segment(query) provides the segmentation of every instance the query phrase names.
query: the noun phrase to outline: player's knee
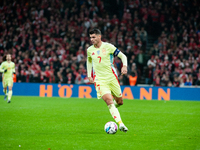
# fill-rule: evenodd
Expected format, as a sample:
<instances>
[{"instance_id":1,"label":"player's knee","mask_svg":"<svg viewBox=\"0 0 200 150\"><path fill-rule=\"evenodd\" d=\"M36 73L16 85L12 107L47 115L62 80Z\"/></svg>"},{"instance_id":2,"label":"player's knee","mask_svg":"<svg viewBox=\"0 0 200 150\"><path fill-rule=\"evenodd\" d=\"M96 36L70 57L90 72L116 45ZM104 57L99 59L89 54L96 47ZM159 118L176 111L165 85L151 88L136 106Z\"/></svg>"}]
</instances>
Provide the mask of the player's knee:
<instances>
[{"instance_id":1,"label":"player's knee","mask_svg":"<svg viewBox=\"0 0 200 150\"><path fill-rule=\"evenodd\" d=\"M119 105L123 105L123 101L119 101L118 104Z\"/></svg>"},{"instance_id":2,"label":"player's knee","mask_svg":"<svg viewBox=\"0 0 200 150\"><path fill-rule=\"evenodd\" d=\"M113 101L109 99L107 100L105 100L105 101L107 105L107 106L113 104Z\"/></svg>"},{"instance_id":3,"label":"player's knee","mask_svg":"<svg viewBox=\"0 0 200 150\"><path fill-rule=\"evenodd\" d=\"M116 100L118 105L123 105L123 100L121 96L120 98L119 98Z\"/></svg>"}]
</instances>

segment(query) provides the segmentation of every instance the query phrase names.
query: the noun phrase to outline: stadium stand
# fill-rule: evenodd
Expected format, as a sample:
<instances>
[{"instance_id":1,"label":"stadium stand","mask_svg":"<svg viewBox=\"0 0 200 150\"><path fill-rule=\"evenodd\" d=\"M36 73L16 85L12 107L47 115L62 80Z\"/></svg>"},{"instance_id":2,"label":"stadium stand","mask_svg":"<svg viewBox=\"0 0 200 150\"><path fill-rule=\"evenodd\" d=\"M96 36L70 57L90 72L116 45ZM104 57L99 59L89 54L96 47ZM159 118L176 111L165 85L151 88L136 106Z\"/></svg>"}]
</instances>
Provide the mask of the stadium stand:
<instances>
[{"instance_id":1,"label":"stadium stand","mask_svg":"<svg viewBox=\"0 0 200 150\"><path fill-rule=\"evenodd\" d=\"M144 0L129 0L125 1L115 0L76 0L78 1L70 0L33 0L4 0L0 2L0 63L5 54L12 53L12 58L16 65L17 82L33 82L56 83L79 84L88 84L86 68L86 51L90 44L88 32L91 28L97 27L103 32L103 41L111 42L127 55L129 66L129 73L125 76L119 77L120 85L152 84L156 86L173 86L178 87L194 85L199 85L200 81L200 2L196 0L186 0L178 1L165 0L161 1L155 0L148 1ZM115 57L115 66L119 73L122 62Z\"/></svg>"}]
</instances>

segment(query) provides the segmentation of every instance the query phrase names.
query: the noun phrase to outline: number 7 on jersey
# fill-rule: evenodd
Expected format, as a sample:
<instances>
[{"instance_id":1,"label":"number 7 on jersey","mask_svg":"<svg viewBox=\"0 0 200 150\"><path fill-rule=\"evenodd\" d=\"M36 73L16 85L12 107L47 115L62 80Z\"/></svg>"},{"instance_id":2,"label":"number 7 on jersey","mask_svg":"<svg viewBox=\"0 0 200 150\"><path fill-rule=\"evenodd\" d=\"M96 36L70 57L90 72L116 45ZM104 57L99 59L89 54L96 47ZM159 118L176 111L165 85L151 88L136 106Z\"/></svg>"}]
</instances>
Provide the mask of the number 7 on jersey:
<instances>
[{"instance_id":1,"label":"number 7 on jersey","mask_svg":"<svg viewBox=\"0 0 200 150\"><path fill-rule=\"evenodd\" d=\"M101 57L100 56L96 57L99 58L99 64L101 61Z\"/></svg>"}]
</instances>

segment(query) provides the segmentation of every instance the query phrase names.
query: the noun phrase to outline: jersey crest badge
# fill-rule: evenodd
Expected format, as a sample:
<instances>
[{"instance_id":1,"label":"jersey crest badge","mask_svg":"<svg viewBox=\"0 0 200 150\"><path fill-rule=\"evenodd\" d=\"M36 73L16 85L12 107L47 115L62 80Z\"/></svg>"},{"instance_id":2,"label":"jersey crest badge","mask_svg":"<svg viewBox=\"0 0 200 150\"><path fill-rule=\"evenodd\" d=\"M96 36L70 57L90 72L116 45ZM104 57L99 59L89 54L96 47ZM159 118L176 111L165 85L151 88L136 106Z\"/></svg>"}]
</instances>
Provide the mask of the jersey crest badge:
<instances>
[{"instance_id":1,"label":"jersey crest badge","mask_svg":"<svg viewBox=\"0 0 200 150\"><path fill-rule=\"evenodd\" d=\"M104 47L102 50L102 54L105 55L106 55L106 49Z\"/></svg>"},{"instance_id":2,"label":"jersey crest badge","mask_svg":"<svg viewBox=\"0 0 200 150\"><path fill-rule=\"evenodd\" d=\"M92 54L93 55L95 55L94 51Z\"/></svg>"},{"instance_id":3,"label":"jersey crest badge","mask_svg":"<svg viewBox=\"0 0 200 150\"><path fill-rule=\"evenodd\" d=\"M100 54L100 50L98 50L97 52L98 56Z\"/></svg>"}]
</instances>

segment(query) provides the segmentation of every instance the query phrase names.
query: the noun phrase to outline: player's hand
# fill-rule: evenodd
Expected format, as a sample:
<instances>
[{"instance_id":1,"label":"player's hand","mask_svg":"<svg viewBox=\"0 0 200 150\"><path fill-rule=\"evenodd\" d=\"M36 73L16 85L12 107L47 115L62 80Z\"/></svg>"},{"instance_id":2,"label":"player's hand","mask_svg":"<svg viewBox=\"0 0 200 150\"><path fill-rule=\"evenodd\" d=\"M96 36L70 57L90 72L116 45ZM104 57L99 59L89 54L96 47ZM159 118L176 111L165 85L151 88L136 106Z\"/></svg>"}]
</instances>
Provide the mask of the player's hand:
<instances>
[{"instance_id":1,"label":"player's hand","mask_svg":"<svg viewBox=\"0 0 200 150\"><path fill-rule=\"evenodd\" d=\"M4 72L5 74L7 71L7 69L5 69Z\"/></svg>"},{"instance_id":2,"label":"player's hand","mask_svg":"<svg viewBox=\"0 0 200 150\"><path fill-rule=\"evenodd\" d=\"M93 84L94 82L92 77L88 77L89 81L89 82Z\"/></svg>"},{"instance_id":3,"label":"player's hand","mask_svg":"<svg viewBox=\"0 0 200 150\"><path fill-rule=\"evenodd\" d=\"M121 74L123 75L127 74L127 66L123 65L123 67L121 69Z\"/></svg>"}]
</instances>

